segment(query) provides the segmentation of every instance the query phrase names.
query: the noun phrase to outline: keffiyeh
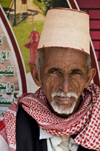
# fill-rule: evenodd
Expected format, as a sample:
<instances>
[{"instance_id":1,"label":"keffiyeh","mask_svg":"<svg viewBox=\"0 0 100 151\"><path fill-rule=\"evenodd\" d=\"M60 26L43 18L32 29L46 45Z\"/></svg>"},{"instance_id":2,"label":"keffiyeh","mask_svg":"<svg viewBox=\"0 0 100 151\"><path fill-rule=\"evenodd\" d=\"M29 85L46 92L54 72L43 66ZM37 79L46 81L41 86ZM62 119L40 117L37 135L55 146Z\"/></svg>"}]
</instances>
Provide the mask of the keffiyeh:
<instances>
[{"instance_id":1,"label":"keffiyeh","mask_svg":"<svg viewBox=\"0 0 100 151\"><path fill-rule=\"evenodd\" d=\"M8 141L10 148L14 151L16 150L16 144L15 137L16 133L15 130L16 120L17 106L18 102L21 103L24 110L37 121L38 125L44 130L53 135L59 136L70 135L78 134L76 138L74 140L77 144L81 145L86 148L100 151L100 88L94 84L91 84L83 93L82 95L83 99L78 111L72 115L67 118L61 118L57 116L51 112L48 105L43 91L41 87L35 94L30 94L26 95L23 97L18 98L13 105L9 107L9 109L5 112L4 117L1 121L2 122L1 136L6 140L4 141ZM4 129L6 130L5 134L3 133ZM5 126L4 128L3 126L3 122Z\"/></svg>"}]
</instances>

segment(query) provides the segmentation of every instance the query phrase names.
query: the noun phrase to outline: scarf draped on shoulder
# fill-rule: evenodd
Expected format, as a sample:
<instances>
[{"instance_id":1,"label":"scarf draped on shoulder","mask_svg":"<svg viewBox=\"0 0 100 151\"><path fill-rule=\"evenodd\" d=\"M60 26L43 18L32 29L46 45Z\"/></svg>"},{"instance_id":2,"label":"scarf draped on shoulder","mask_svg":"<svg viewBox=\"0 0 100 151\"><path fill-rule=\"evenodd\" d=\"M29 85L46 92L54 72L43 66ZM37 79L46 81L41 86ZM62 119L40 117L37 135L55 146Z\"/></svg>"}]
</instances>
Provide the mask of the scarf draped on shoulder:
<instances>
[{"instance_id":1,"label":"scarf draped on shoulder","mask_svg":"<svg viewBox=\"0 0 100 151\"><path fill-rule=\"evenodd\" d=\"M20 102L22 106L25 111L36 120L39 126L40 127L44 130L51 134L58 136L71 135L78 134L76 138L74 140L77 144L89 149L92 149L100 151L100 88L94 84L91 84L82 94L83 101L82 102L77 112L67 118L62 118L57 116L53 113L50 110L48 105L43 91L41 87L35 94L26 94L16 99L13 105L11 105L5 113L3 118L4 126L5 124L6 135L3 134L5 133L1 133L2 137L7 141L12 151L16 151L16 141L15 136L16 134L15 129L16 125L16 121L17 107Z\"/></svg>"}]
</instances>

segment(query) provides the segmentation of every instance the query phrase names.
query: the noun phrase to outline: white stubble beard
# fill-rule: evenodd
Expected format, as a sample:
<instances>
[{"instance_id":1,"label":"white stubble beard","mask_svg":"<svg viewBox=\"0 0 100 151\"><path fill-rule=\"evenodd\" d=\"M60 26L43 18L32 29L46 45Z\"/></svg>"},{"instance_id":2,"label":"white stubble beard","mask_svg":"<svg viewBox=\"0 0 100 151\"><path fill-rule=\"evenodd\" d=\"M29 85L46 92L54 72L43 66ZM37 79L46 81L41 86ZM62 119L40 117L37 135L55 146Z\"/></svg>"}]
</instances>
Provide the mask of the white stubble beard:
<instances>
[{"instance_id":1,"label":"white stubble beard","mask_svg":"<svg viewBox=\"0 0 100 151\"><path fill-rule=\"evenodd\" d=\"M65 94L64 92L54 92L52 95L52 101L50 103L51 107L52 105L53 110L59 114L63 114L68 115L72 113L73 113L74 110L76 105L76 101L73 102L71 106L67 109L65 109L62 107L58 106L57 102L55 101L54 97L57 96L57 95L62 97L65 96L70 97L68 98L72 97L76 99L78 98L78 95L77 94L73 92L69 92ZM64 101L65 105L70 103L70 101L65 101L65 103Z\"/></svg>"}]
</instances>

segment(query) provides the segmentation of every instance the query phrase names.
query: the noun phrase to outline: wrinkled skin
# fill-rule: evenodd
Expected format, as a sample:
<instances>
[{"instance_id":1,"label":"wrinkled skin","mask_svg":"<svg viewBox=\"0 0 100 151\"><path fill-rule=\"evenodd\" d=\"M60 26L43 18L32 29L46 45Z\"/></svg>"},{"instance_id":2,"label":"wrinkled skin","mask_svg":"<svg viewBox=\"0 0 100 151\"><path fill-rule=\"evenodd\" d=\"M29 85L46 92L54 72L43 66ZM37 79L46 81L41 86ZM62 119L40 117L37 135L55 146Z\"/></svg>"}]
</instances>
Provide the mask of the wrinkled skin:
<instances>
[{"instance_id":1,"label":"wrinkled skin","mask_svg":"<svg viewBox=\"0 0 100 151\"><path fill-rule=\"evenodd\" d=\"M77 111L80 103L80 97L85 87L86 88L88 86L95 74L95 70L93 69L90 70L89 75L87 73L86 57L85 53L75 50L68 49L62 48L47 48L44 50L45 56L45 58L41 68L40 77L40 82L43 88L45 94L50 105L52 98L51 96L53 92L58 91L66 93L71 91L76 93L78 96L78 98L76 99L72 97L71 98L58 96L54 98L54 99L58 106L62 107L63 109L67 109L75 102L76 102L75 109L74 107L73 113ZM67 117L69 115L60 115L63 117ZM65 101L67 101L70 103L65 104Z\"/></svg>"}]
</instances>

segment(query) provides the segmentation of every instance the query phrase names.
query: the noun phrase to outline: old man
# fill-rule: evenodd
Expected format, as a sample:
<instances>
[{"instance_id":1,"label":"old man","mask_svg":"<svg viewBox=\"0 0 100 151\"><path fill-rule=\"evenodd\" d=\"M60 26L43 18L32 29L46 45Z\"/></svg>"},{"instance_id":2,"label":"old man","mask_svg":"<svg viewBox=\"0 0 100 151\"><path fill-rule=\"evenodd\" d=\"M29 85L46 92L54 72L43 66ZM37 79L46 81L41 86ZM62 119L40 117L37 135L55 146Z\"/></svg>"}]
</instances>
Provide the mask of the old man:
<instances>
[{"instance_id":1,"label":"old man","mask_svg":"<svg viewBox=\"0 0 100 151\"><path fill-rule=\"evenodd\" d=\"M31 74L35 82L41 88L34 94L25 94L21 97L17 99L13 105L6 111L4 116L1 120L1 134L0 139L2 143L2 151L15 150L20 151L79 151L96 150L100 151L100 123L99 119L100 115L100 93L99 95L100 89L94 83L90 84L95 75L96 71L94 68L91 68L91 64L89 44L89 16L85 13L80 11L60 8L56 9L52 9L48 11L44 25L37 51L36 58L36 67L31 65Z\"/></svg>"}]
</instances>

